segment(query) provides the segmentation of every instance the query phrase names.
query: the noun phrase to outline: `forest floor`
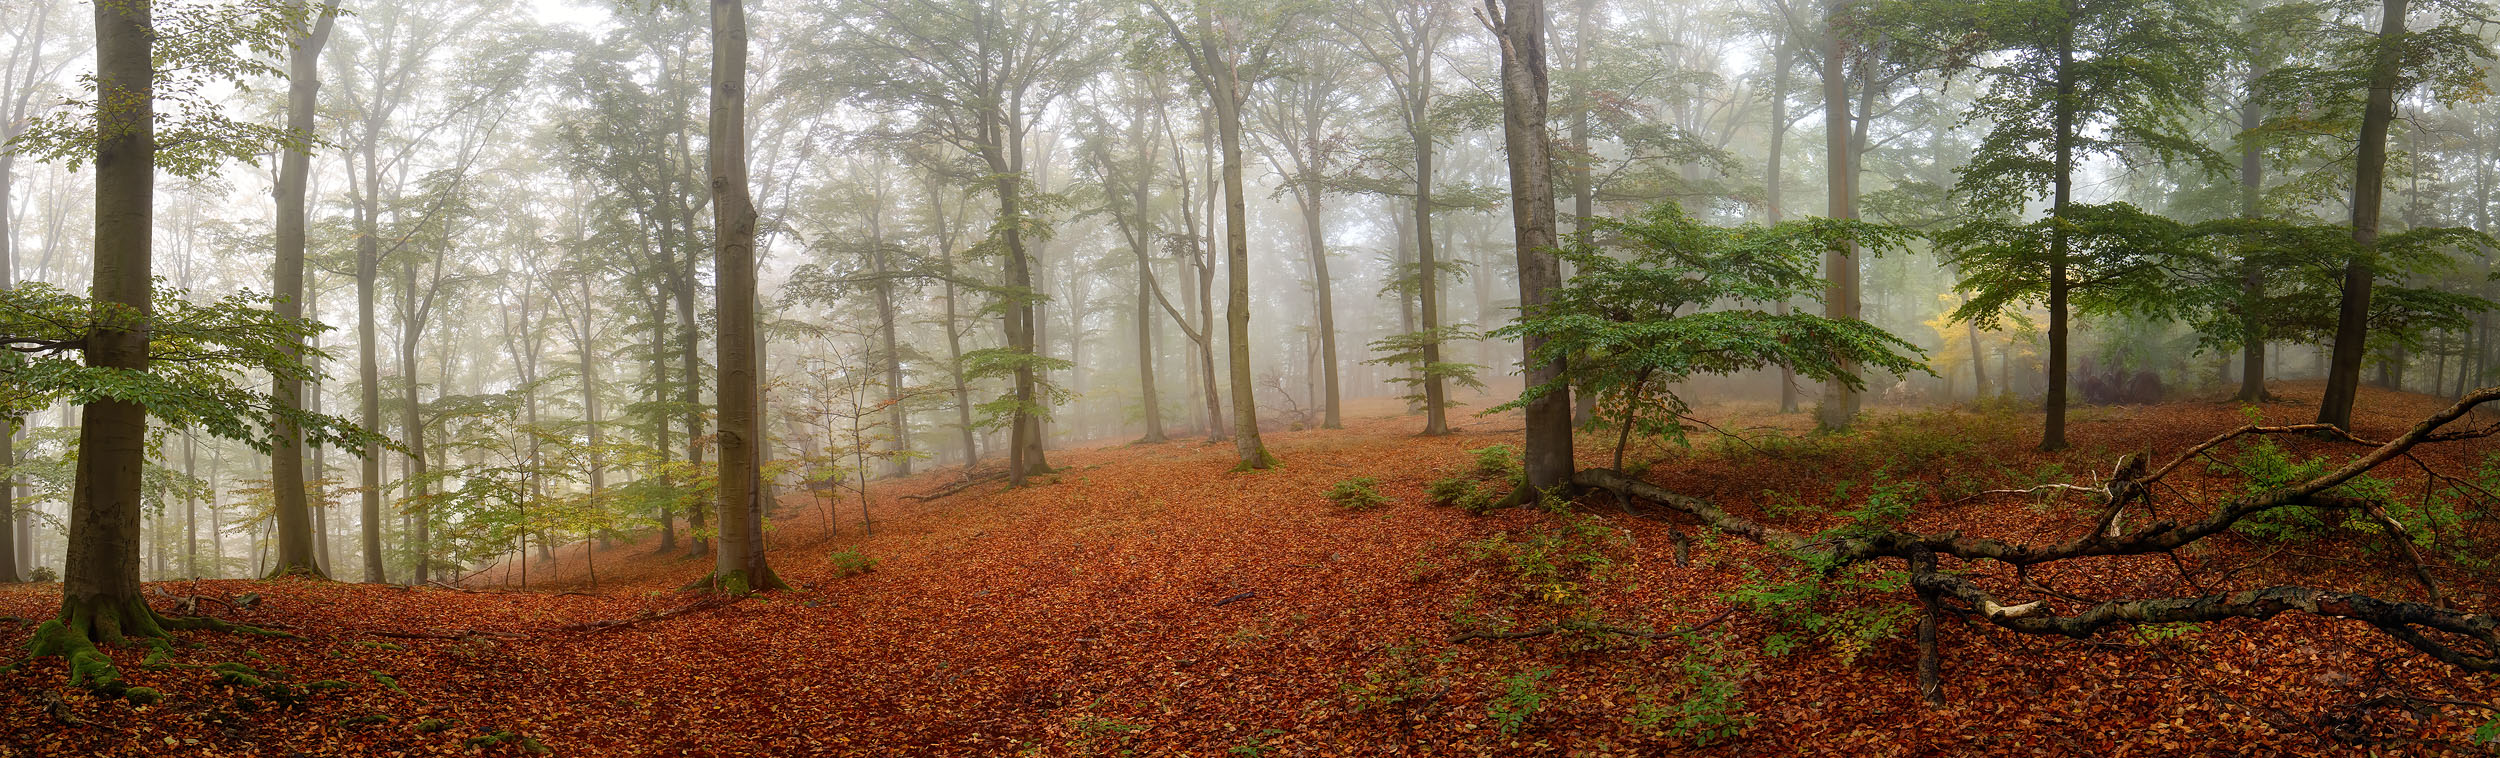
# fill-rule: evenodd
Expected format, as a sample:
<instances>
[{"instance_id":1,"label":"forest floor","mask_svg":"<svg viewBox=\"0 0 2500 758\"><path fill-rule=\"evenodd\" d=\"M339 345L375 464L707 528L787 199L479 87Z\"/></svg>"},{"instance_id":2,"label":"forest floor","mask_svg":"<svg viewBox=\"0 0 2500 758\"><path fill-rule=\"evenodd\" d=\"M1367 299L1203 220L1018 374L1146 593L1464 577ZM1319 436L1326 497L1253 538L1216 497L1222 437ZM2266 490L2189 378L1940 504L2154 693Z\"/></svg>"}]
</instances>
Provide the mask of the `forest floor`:
<instances>
[{"instance_id":1,"label":"forest floor","mask_svg":"<svg viewBox=\"0 0 2500 758\"><path fill-rule=\"evenodd\" d=\"M155 603L293 632L290 640L183 631L173 664L243 663L261 674L258 688L204 668L143 666L144 648L113 651L132 683L164 690L164 702L140 707L66 687L62 663L41 659L0 675L0 757L123 755L346 756L490 755L643 756L1189 755L1213 757L1391 755L2265 755L2469 753L2500 687L2426 659L2361 623L2292 615L2061 639L1949 621L1940 630L1946 705L1927 707L1915 691L1908 615L1828 612L1823 630L1872 628L1874 641L1799 631L1808 615L1729 610L1731 590L1780 575L1789 560L1737 539L1697 539L1684 566L1665 523L1623 516L1601 495L1571 515L1524 507L1483 516L1426 502L1427 483L1473 466L1469 450L1518 439L1516 416L1462 417L1455 435L1416 437L1420 421L1382 403L1363 407L1344 429L1270 433L1281 469L1232 474L1232 447L1198 440L1053 451L1063 472L1023 491L986 485L930 502L900 498L944 487L955 471L877 482L871 536L854 499L837 507L796 494L774 520L772 562L798 589L604 629L564 628L693 604L676 589L709 569L708 560L654 553L655 541L598 552L594 591L580 545L532 571L531 590L427 589L288 580L149 584ZM2055 480L2089 483L2124 453L2150 447L2157 461L2247 420L2236 405L2208 401L2075 411L2070 452L2037 454L2035 410L1877 410L1852 434L1810 436L1806 417L1753 406L1711 406L1702 416L1753 441L1733 444L1697 433L1691 450L1637 449L1651 482L1800 530L1830 527L1877 482L1919 482L1908 526L2052 542L2091 527L2085 506L1975 491ZM2418 600L2421 590L2368 538L2276 543L2227 534L2179 557L2080 560L2036 579L2066 596L2139 597L2295 582ZM1585 634L1450 641L1506 619L1516 631L1575 614L1657 629L1704 628L1654 641ZM17 650L58 604L58 585L0 587L0 646ZM2383 440L2445 403L2433 398L2365 390L2355 432ZM2157 506L2219 497L2238 480L2192 464ZM1365 513L1337 509L1324 493L1354 476L1373 477L1392 504ZM2289 382L2262 412L2272 422L2308 421L2319 386ZM2478 442L2422 449L2428 466L2469 473L2498 446ZM2463 608L2493 609L2495 587L2443 566L2449 596ZM840 577L831 554L845 549L877 559L873 572ZM1909 593L1873 591L1850 602L1876 609L1908 609ZM2299 438L2284 445L2311 454L2350 454L2355 447ZM1589 436L1582 465L1603 463L1611 440Z\"/></svg>"}]
</instances>

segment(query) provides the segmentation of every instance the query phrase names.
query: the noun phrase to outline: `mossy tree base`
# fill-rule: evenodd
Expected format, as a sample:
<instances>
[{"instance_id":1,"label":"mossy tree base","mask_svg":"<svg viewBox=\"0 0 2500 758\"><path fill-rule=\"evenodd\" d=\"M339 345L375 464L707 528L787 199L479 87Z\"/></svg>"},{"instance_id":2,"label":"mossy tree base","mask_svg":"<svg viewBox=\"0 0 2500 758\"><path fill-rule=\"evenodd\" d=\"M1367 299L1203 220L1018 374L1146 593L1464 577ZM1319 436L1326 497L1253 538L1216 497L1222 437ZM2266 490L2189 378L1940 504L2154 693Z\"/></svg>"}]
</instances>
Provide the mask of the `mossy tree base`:
<instances>
[{"instance_id":1,"label":"mossy tree base","mask_svg":"<svg viewBox=\"0 0 2500 758\"><path fill-rule=\"evenodd\" d=\"M1260 446L1253 457L1239 462L1230 470L1234 473L1241 473L1273 469L1280 465L1280 460L1275 456L1264 446Z\"/></svg>"},{"instance_id":2,"label":"mossy tree base","mask_svg":"<svg viewBox=\"0 0 2500 758\"><path fill-rule=\"evenodd\" d=\"M271 580L290 578L299 578L322 581L333 581L333 579L316 566L309 564L300 564L296 565L283 565L270 572L264 579Z\"/></svg>"},{"instance_id":3,"label":"mossy tree base","mask_svg":"<svg viewBox=\"0 0 2500 758\"><path fill-rule=\"evenodd\" d=\"M144 703L153 702L162 697L155 689L127 686L120 671L100 646L140 643L164 650L172 630L199 630L291 638L293 634L232 623L208 617L169 617L158 614L140 598L64 598L60 617L42 622L26 647L30 657L59 657L69 665L69 685L86 687L92 691Z\"/></svg>"},{"instance_id":4,"label":"mossy tree base","mask_svg":"<svg viewBox=\"0 0 2500 758\"><path fill-rule=\"evenodd\" d=\"M681 591L699 590L722 595L739 596L764 591L784 591L793 589L768 566L763 566L757 576L752 577L744 570L723 573L716 571L684 586Z\"/></svg>"}]
</instances>

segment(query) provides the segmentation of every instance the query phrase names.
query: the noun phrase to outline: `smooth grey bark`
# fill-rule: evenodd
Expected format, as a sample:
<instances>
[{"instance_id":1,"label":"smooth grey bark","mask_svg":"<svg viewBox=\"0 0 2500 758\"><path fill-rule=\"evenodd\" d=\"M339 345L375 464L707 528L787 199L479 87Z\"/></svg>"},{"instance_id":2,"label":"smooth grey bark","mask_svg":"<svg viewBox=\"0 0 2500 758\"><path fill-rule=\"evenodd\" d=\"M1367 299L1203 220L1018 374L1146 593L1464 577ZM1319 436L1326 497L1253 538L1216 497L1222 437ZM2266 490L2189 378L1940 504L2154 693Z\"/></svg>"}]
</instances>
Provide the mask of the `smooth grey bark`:
<instances>
[{"instance_id":1,"label":"smooth grey bark","mask_svg":"<svg viewBox=\"0 0 2500 758\"><path fill-rule=\"evenodd\" d=\"M273 431L271 477L276 553L274 571L279 574L302 573L327 578L318 560L306 490L303 431L281 415ZM276 182L274 312L281 319L298 322L304 318L307 186L311 159L309 143L301 149L283 150ZM318 58L334 26L338 0L328 0L290 50L288 68L289 84L287 122L289 131L309 141L316 128L317 97L320 86ZM304 382L282 379L274 381L273 401L282 412L302 408ZM281 349L300 361L305 353L300 338L289 337Z\"/></svg>"},{"instance_id":2,"label":"smooth grey bark","mask_svg":"<svg viewBox=\"0 0 2500 758\"><path fill-rule=\"evenodd\" d=\"M1551 136L1548 130L1549 83L1545 47L1545 6L1543 0L1487 0L1485 9L1501 48L1500 78L1522 310L1531 313L1553 302L1553 290L1561 285L1560 263L1554 252L1558 242L1551 164ZM1551 493L1569 490L1574 472L1570 390L1566 385L1527 403L1524 454L1526 485L1520 493ZM1531 337L1523 340L1523 359L1530 387L1555 381L1566 368L1561 361L1537 361L1535 353L1544 340Z\"/></svg>"},{"instance_id":3,"label":"smooth grey bark","mask_svg":"<svg viewBox=\"0 0 2500 758\"><path fill-rule=\"evenodd\" d=\"M735 594L784 587L767 563L764 542L760 447L763 440L760 362L757 355L755 248L758 216L750 192L745 111L748 34L743 0L711 0L712 84L707 152L714 219L717 326L719 475L717 516L720 527L713 586L718 591Z\"/></svg>"}]
</instances>

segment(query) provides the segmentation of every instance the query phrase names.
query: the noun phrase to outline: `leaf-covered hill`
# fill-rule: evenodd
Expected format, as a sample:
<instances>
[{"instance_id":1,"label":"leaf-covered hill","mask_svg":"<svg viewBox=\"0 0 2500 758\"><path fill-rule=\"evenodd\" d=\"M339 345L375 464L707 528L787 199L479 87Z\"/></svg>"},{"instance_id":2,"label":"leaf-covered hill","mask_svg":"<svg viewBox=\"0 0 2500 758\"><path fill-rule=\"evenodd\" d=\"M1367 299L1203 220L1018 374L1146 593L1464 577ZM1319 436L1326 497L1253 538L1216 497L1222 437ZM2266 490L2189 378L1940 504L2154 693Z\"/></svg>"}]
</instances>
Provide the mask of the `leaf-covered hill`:
<instances>
[{"instance_id":1,"label":"leaf-covered hill","mask_svg":"<svg viewBox=\"0 0 2500 758\"><path fill-rule=\"evenodd\" d=\"M1199 755L2204 755L2467 752L2495 687L2420 656L2359 623L2302 617L2147 628L2073 641L1947 621L1940 630L1948 704L1930 709L1915 692L1907 592L1870 573L1807 589L1779 583L1781 559L1753 545L1627 515L1601 494L1566 512L1524 507L1480 516L1429 501L1439 479L1498 478L1498 455L1472 453L1516 438L1515 417L1467 418L1452 437L1413 437L1413 421L1377 408L1344 430L1273 433L1280 469L1232 474L1232 448L1197 441L1056 451L1064 472L1022 491L986 483L931 501L901 498L946 489L956 471L878 483L867 535L856 503L788 497L770 532L772 562L799 589L724 604L674 592L710 564L621 543L584 561L586 544L532 567L531 592L501 590L505 566L472 577L465 589L277 581L150 584L154 604L292 632L292 639L189 633L170 651L112 650L133 684L163 690L163 702L139 707L67 686L59 659L36 659L0 676L0 756L137 755ZM1843 524L1871 501L1906 506L1897 516L1918 529L2055 539L2092 525L2085 507L1986 490L2092 479L2126 453L2149 447L2164 456L2247 420L2226 403L2079 410L2068 453L2032 453L2028 417L2011 411L1887 412L1843 438L1808 435L1803 417L1714 407L1713 422L1746 439L1643 454L1650 482L1805 531ZM2299 542L2231 535L2179 556L2082 560L2029 580L2051 602L2326 580L2395 598L2419 593L2374 540L2329 536ZM0 588L0 644L19 646L59 601L54 585ZM2440 404L2435 398L2365 393L2357 435L2384 438ZM2242 485L2241 458L2218 455L2155 507ZM2467 566L2445 561L2437 569L2458 607L2490 608L2492 587ZM2422 450L2427 466L2472 472L2492 446L2478 442ZM1334 505L1327 493L1353 477L1368 477L1387 505L1357 512ZM2284 440L2286 457L2352 452L2334 442ZM2263 408L2268 419L2300 419L2312 406L2301 399Z\"/></svg>"}]
</instances>

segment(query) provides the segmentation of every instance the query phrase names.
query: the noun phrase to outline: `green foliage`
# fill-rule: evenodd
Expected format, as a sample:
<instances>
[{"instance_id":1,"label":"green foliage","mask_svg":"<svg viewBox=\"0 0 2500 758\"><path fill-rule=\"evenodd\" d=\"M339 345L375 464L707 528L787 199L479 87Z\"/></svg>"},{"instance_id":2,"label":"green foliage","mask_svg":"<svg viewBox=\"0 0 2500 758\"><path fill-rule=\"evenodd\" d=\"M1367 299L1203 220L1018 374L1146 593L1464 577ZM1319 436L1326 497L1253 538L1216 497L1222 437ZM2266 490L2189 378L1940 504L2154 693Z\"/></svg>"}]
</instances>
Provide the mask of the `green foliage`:
<instances>
[{"instance_id":1,"label":"green foliage","mask_svg":"<svg viewBox=\"0 0 2500 758\"><path fill-rule=\"evenodd\" d=\"M1424 354L1426 347L1437 347L1445 358L1451 353L1446 345L1483 340L1485 335L1464 324L1454 324L1415 332L1391 335L1374 340L1370 345L1372 351L1384 354L1362 362L1369 365L1406 366L1408 371L1389 375L1388 381L1406 386L1409 392L1402 398L1412 402L1421 402L1425 399L1424 386L1428 380L1438 379L1445 384L1480 390L1487 387L1477 374L1483 367L1477 364L1451 361L1426 361ZM1457 405L1446 400L1444 404Z\"/></svg>"},{"instance_id":2,"label":"green foliage","mask_svg":"<svg viewBox=\"0 0 2500 758\"><path fill-rule=\"evenodd\" d=\"M1493 333L1496 338L1542 340L1530 362L1564 361L1568 368L1560 378L1527 388L1519 399L1495 408L1507 411L1564 388L1596 394L1600 420L1627 433L1683 442L1687 404L1670 389L1690 377L1786 366L1803 379L1863 388L1863 374L1880 371L1898 374L1923 370L1910 343L1862 321L1828 319L1799 310L1782 315L1756 308L1724 307L1729 303L1771 303L1814 298L1826 283L1814 276L1822 254L1836 245L1855 244L1871 255L1902 247L1913 235L1900 227L1820 218L1728 228L1708 226L1690 218L1677 206L1666 203L1632 219L1594 219L1593 234L1576 236L1559 252L1577 269L1571 279L1553 292L1554 302Z\"/></svg>"},{"instance_id":3,"label":"green foliage","mask_svg":"<svg viewBox=\"0 0 2500 758\"><path fill-rule=\"evenodd\" d=\"M1616 569L1631 559L1631 540L1628 534L1598 518L1569 511L1565 505L1550 509L1550 519L1518 537L1504 531L1462 546L1470 560L1487 563L1502 575L1512 595L1547 606L1582 606L1587 604L1592 585L1608 582Z\"/></svg>"},{"instance_id":4,"label":"green foliage","mask_svg":"<svg viewBox=\"0 0 2500 758\"><path fill-rule=\"evenodd\" d=\"M2183 305L2169 272L2191 263L2185 225L2126 203L2070 205L2065 215L2024 222L1998 216L1979 216L1937 235L1937 246L1962 275L1955 288L1974 294L1951 314L1955 321L1973 321L1980 329L1999 329L2008 315L2045 302L2051 290L2051 267L2056 264L2057 238L2062 235L2067 246L2065 265L2072 305L2084 314L2165 313Z\"/></svg>"},{"instance_id":5,"label":"green foliage","mask_svg":"<svg viewBox=\"0 0 2500 758\"><path fill-rule=\"evenodd\" d=\"M1355 477L1335 483L1328 492L1327 497L1337 507L1348 511L1361 512L1384 507L1394 502L1377 491L1378 481L1370 477Z\"/></svg>"},{"instance_id":6,"label":"green foliage","mask_svg":"<svg viewBox=\"0 0 2500 758\"><path fill-rule=\"evenodd\" d=\"M42 282L25 282L0 291L0 403L0 417L19 416L57 400L82 405L108 400L137 404L172 429L199 429L218 437L244 442L267 453L279 421L301 427L309 443L354 451L386 440L341 418L280 407L261 375L308 382L322 377L287 347L327 330L316 322L283 320L268 308L270 298L245 292L205 302L194 302L181 290L158 286L148 310L75 296ZM87 365L80 355L90 334L99 330L144 331L148 336L149 367L140 371ZM307 348L304 356L327 357Z\"/></svg>"},{"instance_id":7,"label":"green foliage","mask_svg":"<svg viewBox=\"0 0 2500 758\"><path fill-rule=\"evenodd\" d=\"M845 578L873 572L880 561L875 558L864 555L855 548L846 548L829 553L829 564L833 571L834 578Z\"/></svg>"},{"instance_id":8,"label":"green foliage","mask_svg":"<svg viewBox=\"0 0 2500 758\"><path fill-rule=\"evenodd\" d=\"M1508 444L1498 444L1468 451L1474 458L1473 474L1479 478L1495 480L1507 483L1517 484L1524 481L1524 464L1517 450Z\"/></svg>"},{"instance_id":9,"label":"green foliage","mask_svg":"<svg viewBox=\"0 0 2500 758\"><path fill-rule=\"evenodd\" d=\"M1387 648L1384 660L1365 670L1359 680L1342 685L1341 690L1357 711L1419 704L1438 700L1448 692L1449 680L1438 672L1455 660L1456 652L1445 652L1437 656L1425 657L1418 642L1409 642Z\"/></svg>"},{"instance_id":10,"label":"green foliage","mask_svg":"<svg viewBox=\"0 0 2500 758\"><path fill-rule=\"evenodd\" d=\"M1697 748L1740 734L1755 722L1743 698L1742 681L1752 673L1752 665L1729 650L1724 638L1685 634L1680 639L1684 649L1671 669L1677 679L1665 699L1660 693L1636 684L1630 689L1635 705L1625 721L1638 730L1689 741Z\"/></svg>"},{"instance_id":11,"label":"green foliage","mask_svg":"<svg viewBox=\"0 0 2500 758\"><path fill-rule=\"evenodd\" d=\"M1502 680L1502 693L1488 702L1487 710L1498 730L1504 734L1517 733L1540 710L1549 695L1540 688L1541 683L1555 673L1557 669L1549 667L1516 673Z\"/></svg>"},{"instance_id":12,"label":"green foliage","mask_svg":"<svg viewBox=\"0 0 2500 758\"><path fill-rule=\"evenodd\" d=\"M1917 607L1911 603L1883 600L1879 596L1904 590L1908 583L1907 573L1861 564L1831 571L1789 568L1769 578L1757 573L1729 594L1729 601L1772 620L1780 629L1764 640L1765 653L1781 657L1819 643L1844 664L1851 664L1876 644L1896 636L1916 614Z\"/></svg>"},{"instance_id":13,"label":"green foliage","mask_svg":"<svg viewBox=\"0 0 2500 758\"><path fill-rule=\"evenodd\" d=\"M241 0L233 2L159 3L152 19L154 71L152 90L156 165L161 171L187 178L206 177L227 159L251 164L279 150L305 150L315 143L315 136L248 119L238 120L227 115L227 101L251 90L256 81L285 80L284 59L294 40L312 19L319 4L305 0ZM98 93L93 75L80 76L83 96L65 99L0 148L46 161L61 161L73 169L94 157L99 111L132 107L127 93Z\"/></svg>"}]
</instances>

